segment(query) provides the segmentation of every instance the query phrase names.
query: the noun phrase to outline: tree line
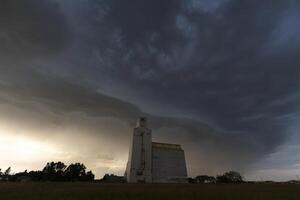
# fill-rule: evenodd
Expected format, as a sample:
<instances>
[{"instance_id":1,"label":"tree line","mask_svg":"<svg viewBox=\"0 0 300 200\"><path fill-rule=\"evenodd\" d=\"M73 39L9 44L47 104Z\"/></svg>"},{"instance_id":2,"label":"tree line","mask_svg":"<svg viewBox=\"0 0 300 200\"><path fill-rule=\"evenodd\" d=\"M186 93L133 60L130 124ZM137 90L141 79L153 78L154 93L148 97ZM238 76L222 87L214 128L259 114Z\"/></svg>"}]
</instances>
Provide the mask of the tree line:
<instances>
[{"instance_id":1,"label":"tree line","mask_svg":"<svg viewBox=\"0 0 300 200\"><path fill-rule=\"evenodd\" d=\"M189 178L189 183L242 183L244 182L243 178L240 174L239 172L234 171L230 171L228 172L227 172L222 175L217 175L216 177L212 176L204 175L197 176L194 178Z\"/></svg>"},{"instance_id":2,"label":"tree line","mask_svg":"<svg viewBox=\"0 0 300 200\"><path fill-rule=\"evenodd\" d=\"M86 171L85 165L81 163L73 163L68 166L61 162L48 162L45 167L41 170L33 171L26 171L13 174L11 172L11 167L7 168L4 172L0 168L0 181L11 181L15 182L22 181L48 181L63 182L86 181L94 181L95 177L92 171ZM242 176L237 172L233 171L229 171L221 175L213 176L203 175L197 176L193 178L189 178L189 183L243 183L244 181ZM102 182L121 183L125 183L126 181L125 177L121 176L117 176L112 174L105 174L103 178L99 180Z\"/></svg>"},{"instance_id":3,"label":"tree line","mask_svg":"<svg viewBox=\"0 0 300 200\"><path fill-rule=\"evenodd\" d=\"M92 171L86 171L86 168L84 164L80 163L73 163L68 166L66 165L62 162L48 162L45 167L41 170L35 171L27 171L11 174L11 169L10 167L3 172L2 172L0 168L0 181L55 181L59 182L74 181L93 181L95 177L95 176Z\"/></svg>"}]
</instances>

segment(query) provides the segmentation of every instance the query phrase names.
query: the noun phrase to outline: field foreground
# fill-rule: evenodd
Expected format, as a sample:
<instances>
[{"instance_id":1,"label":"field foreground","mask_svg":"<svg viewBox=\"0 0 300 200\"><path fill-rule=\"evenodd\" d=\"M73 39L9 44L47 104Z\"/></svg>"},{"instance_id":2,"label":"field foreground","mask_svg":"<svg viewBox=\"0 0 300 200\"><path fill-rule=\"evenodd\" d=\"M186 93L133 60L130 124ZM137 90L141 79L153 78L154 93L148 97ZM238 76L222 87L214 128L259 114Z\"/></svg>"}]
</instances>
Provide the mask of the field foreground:
<instances>
[{"instance_id":1,"label":"field foreground","mask_svg":"<svg viewBox=\"0 0 300 200\"><path fill-rule=\"evenodd\" d=\"M111 184L89 183L0 183L0 199L3 200L94 200L98 199L105 200L124 200L128 199L139 200L151 200L155 199L174 200L191 200L195 199L212 200L295 200L300 200L300 185L282 184L251 184L229 185L185 184Z\"/></svg>"}]
</instances>

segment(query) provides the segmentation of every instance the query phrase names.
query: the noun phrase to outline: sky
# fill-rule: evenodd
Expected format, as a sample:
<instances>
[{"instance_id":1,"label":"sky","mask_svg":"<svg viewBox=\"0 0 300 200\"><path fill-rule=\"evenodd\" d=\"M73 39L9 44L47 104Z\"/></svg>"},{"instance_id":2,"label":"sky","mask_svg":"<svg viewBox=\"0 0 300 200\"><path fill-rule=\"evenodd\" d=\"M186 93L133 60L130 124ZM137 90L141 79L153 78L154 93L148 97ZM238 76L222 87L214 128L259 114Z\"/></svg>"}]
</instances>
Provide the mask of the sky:
<instances>
[{"instance_id":1,"label":"sky","mask_svg":"<svg viewBox=\"0 0 300 200\"><path fill-rule=\"evenodd\" d=\"M181 144L185 151L189 177L202 174L217 175L229 170L239 171L248 180L283 180L296 179L300 173L300 56L300 2L296 0L247 0L243 1L227 0L81 0L0 0L0 168L4 169L10 166L14 172L40 169L49 161L82 162L100 178L104 173L124 174L132 131L138 117L147 116L155 141Z\"/></svg>"}]
</instances>

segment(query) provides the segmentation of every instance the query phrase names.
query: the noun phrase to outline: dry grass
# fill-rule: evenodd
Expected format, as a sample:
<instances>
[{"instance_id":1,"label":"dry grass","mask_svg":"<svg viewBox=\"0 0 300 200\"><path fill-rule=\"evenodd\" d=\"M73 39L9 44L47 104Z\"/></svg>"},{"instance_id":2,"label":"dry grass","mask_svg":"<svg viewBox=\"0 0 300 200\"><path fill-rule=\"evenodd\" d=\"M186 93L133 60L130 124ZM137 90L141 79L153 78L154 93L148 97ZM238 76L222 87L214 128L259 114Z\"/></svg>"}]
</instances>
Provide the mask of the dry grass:
<instances>
[{"instance_id":1,"label":"dry grass","mask_svg":"<svg viewBox=\"0 0 300 200\"><path fill-rule=\"evenodd\" d=\"M165 200L171 199L188 200L198 199L209 200L292 200L300 200L300 185L278 184L252 184L230 185L202 185L180 184L111 184L89 183L0 183L0 199L3 200L94 200L98 199L105 200L123 200L127 199L144 200L164 199Z\"/></svg>"}]
</instances>

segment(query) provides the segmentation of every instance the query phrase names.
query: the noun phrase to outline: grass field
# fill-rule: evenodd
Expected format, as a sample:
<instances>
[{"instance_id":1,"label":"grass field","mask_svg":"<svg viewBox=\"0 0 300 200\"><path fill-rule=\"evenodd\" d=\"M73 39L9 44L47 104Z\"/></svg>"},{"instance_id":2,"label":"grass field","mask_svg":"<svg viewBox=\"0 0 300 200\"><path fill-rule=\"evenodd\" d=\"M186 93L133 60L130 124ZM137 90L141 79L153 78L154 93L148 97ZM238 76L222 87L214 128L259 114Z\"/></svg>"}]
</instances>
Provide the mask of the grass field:
<instances>
[{"instance_id":1,"label":"grass field","mask_svg":"<svg viewBox=\"0 0 300 200\"><path fill-rule=\"evenodd\" d=\"M222 185L207 185L185 184L111 184L89 183L0 183L0 200L94 200L98 199L105 200L124 200L128 199L141 200L151 200L155 199L174 200L191 200L195 199L212 200L295 200L300 200L300 185L261 184Z\"/></svg>"}]
</instances>

